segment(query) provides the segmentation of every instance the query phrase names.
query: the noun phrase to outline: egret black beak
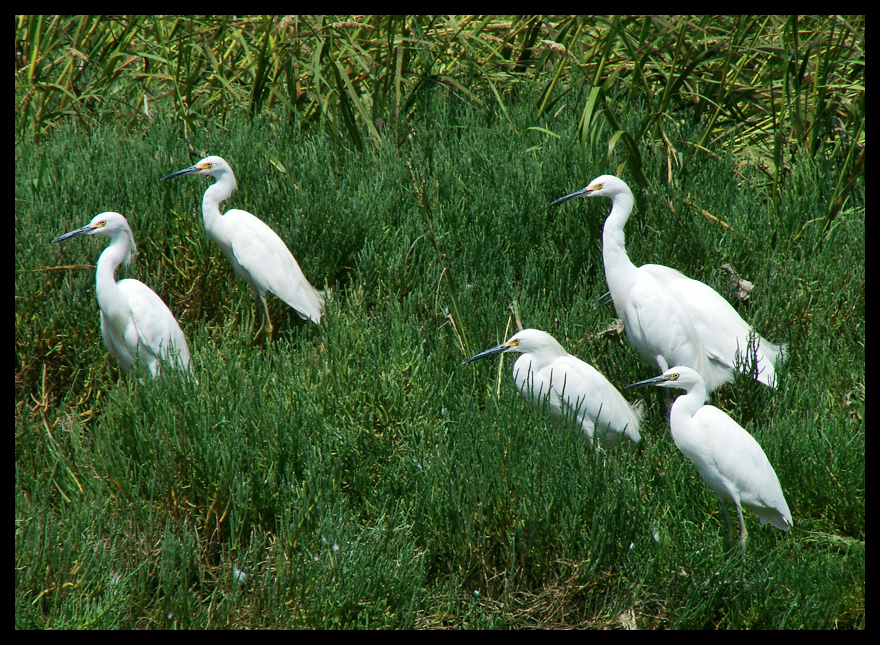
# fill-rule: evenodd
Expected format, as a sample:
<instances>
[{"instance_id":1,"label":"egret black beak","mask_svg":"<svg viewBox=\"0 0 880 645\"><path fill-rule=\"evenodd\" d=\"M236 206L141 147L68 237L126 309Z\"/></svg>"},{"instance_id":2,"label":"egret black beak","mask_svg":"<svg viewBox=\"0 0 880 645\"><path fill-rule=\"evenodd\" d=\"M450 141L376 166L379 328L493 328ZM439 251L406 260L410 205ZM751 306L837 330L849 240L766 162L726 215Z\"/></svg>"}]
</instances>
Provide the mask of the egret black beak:
<instances>
[{"instance_id":1,"label":"egret black beak","mask_svg":"<svg viewBox=\"0 0 880 645\"><path fill-rule=\"evenodd\" d=\"M470 363L470 362L500 353L508 351L513 347L505 343L504 343L479 353L465 360L462 364Z\"/></svg>"},{"instance_id":2,"label":"egret black beak","mask_svg":"<svg viewBox=\"0 0 880 645\"><path fill-rule=\"evenodd\" d=\"M572 199L588 197L592 191L589 186L584 188L565 196L555 200L549 205L556 205Z\"/></svg>"},{"instance_id":3,"label":"egret black beak","mask_svg":"<svg viewBox=\"0 0 880 645\"><path fill-rule=\"evenodd\" d=\"M51 243L56 243L61 242L74 237L85 234L89 234L94 228L90 223L75 230L62 235L55 238Z\"/></svg>"},{"instance_id":4,"label":"egret black beak","mask_svg":"<svg viewBox=\"0 0 880 645\"><path fill-rule=\"evenodd\" d=\"M672 380L664 375L661 375L656 377L644 380L634 383L625 386L624 389L630 389L642 387L649 385L658 385L667 381Z\"/></svg>"},{"instance_id":5,"label":"egret black beak","mask_svg":"<svg viewBox=\"0 0 880 645\"><path fill-rule=\"evenodd\" d=\"M202 169L197 165L196 165L177 171L165 176L159 181L200 172Z\"/></svg>"}]
</instances>

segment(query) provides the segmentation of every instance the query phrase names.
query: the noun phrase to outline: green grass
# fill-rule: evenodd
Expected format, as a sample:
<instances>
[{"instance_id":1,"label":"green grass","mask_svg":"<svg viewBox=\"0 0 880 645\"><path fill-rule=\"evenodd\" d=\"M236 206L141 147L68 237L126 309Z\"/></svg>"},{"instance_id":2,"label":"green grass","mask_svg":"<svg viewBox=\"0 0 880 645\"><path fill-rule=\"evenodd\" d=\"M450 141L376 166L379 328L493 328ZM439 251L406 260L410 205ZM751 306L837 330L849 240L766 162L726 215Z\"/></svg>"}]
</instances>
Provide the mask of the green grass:
<instances>
[{"instance_id":1,"label":"green grass","mask_svg":"<svg viewBox=\"0 0 880 645\"><path fill-rule=\"evenodd\" d=\"M498 93L505 104L466 100L442 89L424 93L403 137L385 135L360 150L324 116L313 129L307 116L225 114L192 122L183 139L180 113L158 110L150 120L58 119L46 136L25 136L24 111L17 115L15 193L15 611L17 628L387 627L865 628L865 225L864 130L831 130L818 148L782 147L780 168L744 149L742 128L723 141L704 137L713 128L704 112L667 104L662 128L636 137L657 106L641 95L629 102L620 77L602 98L572 85L553 89L561 99L545 110L540 86ZM652 391L626 394L647 400L648 416L637 451L592 452L571 428L557 427L513 390L510 358L461 366L462 359L512 334L514 306L524 326L544 329L620 387L653 374L624 339L604 332L615 312L590 306L605 290L600 236L608 201L582 200L551 208L548 203L604 172L619 173L636 191L637 209L626 230L633 262L667 264L716 288L768 339L792 343L776 392L744 378L720 390L715 401L758 438L779 475L796 523L787 535L747 519L751 537L745 563L723 553L724 524L716 500L670 439L661 399ZM128 217L140 252L134 265L118 274L144 280L168 303L189 339L197 383L173 378L143 382L124 376L101 342L93 266L106 241L93 237L52 246L49 241L107 209ZM277 337L265 350L252 344L254 302L202 228L200 202L207 179L158 182L206 154L222 154L236 171L240 188L225 205L260 215L285 240L313 284L334 289L322 325L305 324L275 299L269 300ZM756 286L748 301L737 300L724 263ZM591 96L607 115L578 126ZM640 157L636 160L620 132L633 133ZM848 156L843 142L862 142Z\"/></svg>"},{"instance_id":2,"label":"green grass","mask_svg":"<svg viewBox=\"0 0 880 645\"><path fill-rule=\"evenodd\" d=\"M134 138L107 129L85 137L71 130L47 146L20 145L16 239L16 614L19 627L383 626L624 626L628 618L649 627L860 627L864 620L864 204L845 212L826 235L813 210L829 181L826 171L808 161L792 170L800 182L782 197L783 220L770 215L761 181L733 181L725 163L710 160L687 183L686 194L742 233L734 234L684 205L682 190L642 191L627 239L636 262L663 261L732 294L720 263L730 262L757 286L750 300L737 306L767 337L793 343L777 392L743 379L720 392L719 403L759 438L779 473L797 524L788 535L751 526L748 563L742 568L722 554L723 527L714 498L672 444L656 397L637 453L591 453L573 432L555 427L514 392L505 362L497 397L497 364L465 365L457 331L466 329L470 353L503 339L514 300L525 325L546 329L621 386L651 373L625 342L599 335L614 314L610 307L592 312L590 302L604 290L598 233L608 204L582 202L550 210L549 200L581 185L567 141L530 134L518 137L479 114L438 108L438 121L419 130L405 151L392 145L336 163L326 139L297 139L273 122L205 131L204 149L224 154L237 171L241 189L228 203L260 213L287 241L313 282L331 281L335 293L322 327L302 324L275 302L280 337L264 352L250 345L253 302L201 229L198 211L202 180L167 186L157 179L191 160L161 124ZM132 273L152 285L179 316L192 345L198 384L171 379L142 383L122 377L101 343L91 269L53 270L93 263L103 245L96 239L57 248L48 241L107 207L128 213L141 251ZM407 164L419 169L442 265L431 247ZM462 314L453 327L443 269L448 269ZM45 169L39 191L32 185L43 158Z\"/></svg>"}]
</instances>

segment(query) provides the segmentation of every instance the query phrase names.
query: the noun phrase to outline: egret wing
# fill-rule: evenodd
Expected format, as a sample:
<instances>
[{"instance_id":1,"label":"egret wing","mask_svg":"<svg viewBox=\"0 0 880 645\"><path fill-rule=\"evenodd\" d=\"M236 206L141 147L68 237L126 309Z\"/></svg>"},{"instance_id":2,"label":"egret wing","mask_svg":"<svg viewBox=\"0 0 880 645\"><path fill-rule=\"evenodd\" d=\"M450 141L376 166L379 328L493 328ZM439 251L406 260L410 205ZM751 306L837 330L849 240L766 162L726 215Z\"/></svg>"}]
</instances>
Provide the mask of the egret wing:
<instances>
[{"instance_id":1,"label":"egret wing","mask_svg":"<svg viewBox=\"0 0 880 645\"><path fill-rule=\"evenodd\" d=\"M137 340L140 357L151 367L159 357L169 358L176 352L178 362L181 368L188 369L190 358L188 346L180 326L162 299L146 285L136 280L127 279L119 282L118 286L123 290L127 297L131 313L131 320L137 335Z\"/></svg>"},{"instance_id":2,"label":"egret wing","mask_svg":"<svg viewBox=\"0 0 880 645\"><path fill-rule=\"evenodd\" d=\"M588 417L593 425L601 429L606 441L616 445L622 433L634 442L640 441L638 413L617 389L597 370L591 365L571 355L558 360L556 364L564 369L566 377L565 390L560 393L565 401L583 417ZM605 435L605 430L611 431Z\"/></svg>"},{"instance_id":3,"label":"egret wing","mask_svg":"<svg viewBox=\"0 0 880 645\"><path fill-rule=\"evenodd\" d=\"M705 362L705 354L692 320L677 295L650 274L640 273L627 299L624 321L627 337L643 357L663 371L675 365L685 365L703 374Z\"/></svg>"},{"instance_id":4,"label":"egret wing","mask_svg":"<svg viewBox=\"0 0 880 645\"><path fill-rule=\"evenodd\" d=\"M223 215L224 226L232 231L232 252L237 262L246 270L250 277L242 276L258 289L261 295L269 291L290 305L302 317L320 323L323 306L323 297L307 280L293 255L279 236L260 219L245 211L233 209Z\"/></svg>"},{"instance_id":5,"label":"egret wing","mask_svg":"<svg viewBox=\"0 0 880 645\"><path fill-rule=\"evenodd\" d=\"M727 300L711 287L702 282L694 280L675 270L661 265L645 265L640 268L650 273L679 297L681 302L692 317L694 326L709 360L709 374L703 374L710 392L724 383L733 381L732 371L735 367L737 352L745 359L750 343L758 343L758 380L775 388L775 376L774 363L781 347L758 336L751 340L752 328L738 313Z\"/></svg>"},{"instance_id":6,"label":"egret wing","mask_svg":"<svg viewBox=\"0 0 880 645\"><path fill-rule=\"evenodd\" d=\"M704 405L693 417L694 435L699 438L688 450L680 446L683 453L694 462L707 485L726 499L730 499L730 490L736 491L742 505L756 513L763 524L769 522L781 530L788 530L792 524L791 515L778 478L765 453L754 437L728 415L714 406Z\"/></svg>"}]
</instances>

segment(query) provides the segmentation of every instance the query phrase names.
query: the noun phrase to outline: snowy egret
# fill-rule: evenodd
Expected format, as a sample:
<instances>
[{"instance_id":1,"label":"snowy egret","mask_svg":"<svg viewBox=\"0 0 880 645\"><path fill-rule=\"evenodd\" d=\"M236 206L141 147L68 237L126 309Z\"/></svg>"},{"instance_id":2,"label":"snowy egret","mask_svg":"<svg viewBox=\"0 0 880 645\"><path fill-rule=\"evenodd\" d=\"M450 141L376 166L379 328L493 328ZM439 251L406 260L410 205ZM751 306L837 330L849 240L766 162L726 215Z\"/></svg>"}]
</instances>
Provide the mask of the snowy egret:
<instances>
[{"instance_id":1,"label":"snowy egret","mask_svg":"<svg viewBox=\"0 0 880 645\"><path fill-rule=\"evenodd\" d=\"M734 379L734 370L738 367L747 373L754 373L759 381L772 387L776 386L775 364L785 348L758 336L729 303L712 288L666 266L651 264L635 267L626 253L624 229L634 206L633 196L626 183L614 176L604 175L595 179L587 187L554 201L551 205L582 197L609 197L612 201L612 209L605 222L603 236L603 253L606 278L618 317L623 321L627 337L639 353L662 373L674 365L686 365L701 373L709 392ZM754 357L754 366L748 367Z\"/></svg>"},{"instance_id":2,"label":"snowy egret","mask_svg":"<svg viewBox=\"0 0 880 645\"><path fill-rule=\"evenodd\" d=\"M522 395L540 407L545 400L549 403L551 415L555 418L574 418L580 424L583 435L592 448L595 437L604 445L614 448L620 444L622 435L636 444L640 439L639 428L640 414L603 375L590 365L571 355L548 333L534 329L524 329L504 343L479 353L463 362L467 363L496 354L511 351L522 353L513 366L513 378Z\"/></svg>"},{"instance_id":3,"label":"snowy egret","mask_svg":"<svg viewBox=\"0 0 880 645\"><path fill-rule=\"evenodd\" d=\"M742 513L743 505L757 514L762 525L768 522L782 531L788 531L794 524L778 478L766 455L756 440L744 429L723 411L706 403L708 392L703 378L693 369L682 366L675 366L659 376L625 386L631 388L653 385L658 387L683 389L687 393L675 399L670 414L670 428L672 437L677 447L696 467L703 481L719 498L727 530L725 545L729 549L733 532L725 501L735 503L740 529L740 545L743 550L748 536Z\"/></svg>"},{"instance_id":4,"label":"snowy egret","mask_svg":"<svg viewBox=\"0 0 880 645\"><path fill-rule=\"evenodd\" d=\"M131 373L140 358L154 377L160 369L159 359L174 361L180 369L189 370L190 352L184 335L175 318L161 298L142 282L132 279L115 280L115 270L123 260L128 264L136 249L131 230L125 218L117 212L105 212L96 216L86 225L56 238L52 242L61 242L80 235L106 235L110 237L110 243L101 254L97 263L96 278L96 293L101 313L101 327L104 343L108 351L119 361L124 372Z\"/></svg>"},{"instance_id":5,"label":"snowy egret","mask_svg":"<svg viewBox=\"0 0 880 645\"><path fill-rule=\"evenodd\" d=\"M292 307L300 317L320 324L325 297L308 282L296 260L280 237L264 222L245 210L232 209L221 215L219 204L228 199L237 186L232 169L225 160L217 156L208 156L192 166L165 176L163 180L191 174L199 174L213 177L217 180L204 193L202 205L204 226L208 237L217 244L237 275L248 284L263 318L259 333L270 338L273 329L266 302L266 291L271 292Z\"/></svg>"}]
</instances>

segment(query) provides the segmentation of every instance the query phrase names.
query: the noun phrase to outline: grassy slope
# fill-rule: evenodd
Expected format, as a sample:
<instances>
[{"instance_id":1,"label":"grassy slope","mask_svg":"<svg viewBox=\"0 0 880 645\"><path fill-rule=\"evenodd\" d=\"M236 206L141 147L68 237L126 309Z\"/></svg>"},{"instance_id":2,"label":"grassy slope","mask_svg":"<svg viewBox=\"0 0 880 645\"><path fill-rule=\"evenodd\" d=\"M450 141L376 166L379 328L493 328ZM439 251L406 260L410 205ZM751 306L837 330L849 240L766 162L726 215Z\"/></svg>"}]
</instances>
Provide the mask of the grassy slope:
<instances>
[{"instance_id":1,"label":"grassy slope","mask_svg":"<svg viewBox=\"0 0 880 645\"><path fill-rule=\"evenodd\" d=\"M651 374L626 341L599 334L614 316L610 306L593 312L589 303L605 290L599 240L607 203L582 201L551 209L546 204L611 168L593 167L574 144L577 115L565 109L549 125L562 139L533 131L518 137L504 122L438 104L404 144L343 156L324 138L301 135L278 123L209 125L192 133L194 148L226 157L236 171L241 188L225 206L252 210L280 232L313 282L335 289L323 326L304 325L276 302L271 306L281 333L267 352L249 345L254 303L202 230L198 208L206 180L191 178L160 185L158 178L197 159L169 126L160 123L132 136L97 127L90 136L68 129L40 147L21 142L16 151L16 618L18 626L167 627L346 627L484 626L801 627L864 626L864 187L824 237L822 214L833 180L823 166L796 159L775 213L758 174L736 177L727 160L706 158L668 187L660 155L645 153L646 174L655 183L636 192L638 209L626 232L635 263L662 262L708 283L732 300L725 261L756 285L750 300L736 306L767 338L792 342L778 393L743 379L720 392L719 403L757 437L777 469L797 524L789 534L759 529L752 515L749 559L744 567L722 555L723 526L715 500L671 442L659 398L646 391L650 409L642 443L635 453L590 453L574 433L556 428L512 390L509 361L462 366L461 331L471 354L508 336L509 306L515 300L524 325L545 329L620 386ZM91 269L48 270L57 266L94 264L103 245L99 237L51 247L47 242L106 209L127 214L141 252L131 274L155 288L178 316L194 350L198 385L169 380L141 384L122 377L101 343ZM440 259L432 246L413 186L423 189ZM453 309L442 269L448 267L461 314L454 327L445 314ZM525 128L530 108L525 102L510 117ZM737 231L719 227L688 204L707 210Z\"/></svg>"}]
</instances>

